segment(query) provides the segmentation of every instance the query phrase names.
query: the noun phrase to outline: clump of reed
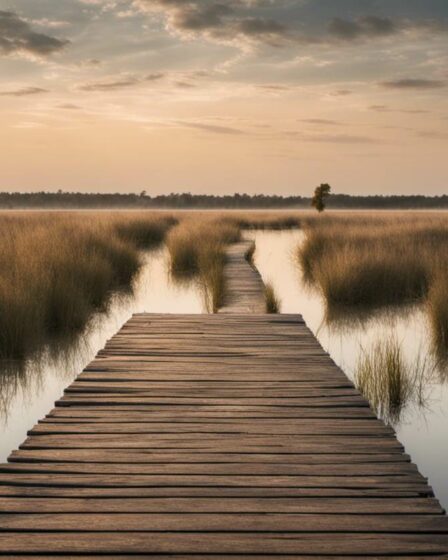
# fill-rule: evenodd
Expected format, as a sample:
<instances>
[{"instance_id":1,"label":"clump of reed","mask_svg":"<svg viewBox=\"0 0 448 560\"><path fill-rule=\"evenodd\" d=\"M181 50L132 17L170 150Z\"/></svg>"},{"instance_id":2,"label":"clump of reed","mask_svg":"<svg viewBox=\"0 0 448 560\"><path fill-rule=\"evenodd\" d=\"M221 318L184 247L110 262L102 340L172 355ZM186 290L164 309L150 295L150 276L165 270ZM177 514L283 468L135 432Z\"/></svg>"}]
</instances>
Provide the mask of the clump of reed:
<instances>
[{"instance_id":1,"label":"clump of reed","mask_svg":"<svg viewBox=\"0 0 448 560\"><path fill-rule=\"evenodd\" d=\"M133 219L124 221L119 221L116 226L116 230L120 238L131 243L135 246L142 249L148 249L159 246L164 240L169 229L178 224L179 220L170 215L165 217L153 217L149 220L143 217Z\"/></svg>"},{"instance_id":2,"label":"clump of reed","mask_svg":"<svg viewBox=\"0 0 448 560\"><path fill-rule=\"evenodd\" d=\"M264 213L252 212L252 213L229 215L224 218L230 221L234 221L241 229L270 230L283 230L299 228L302 224L302 219L299 214L293 215L289 215L281 213Z\"/></svg>"},{"instance_id":3,"label":"clump of reed","mask_svg":"<svg viewBox=\"0 0 448 560\"><path fill-rule=\"evenodd\" d=\"M437 345L443 345L447 351L447 338L448 308L443 294L446 284L444 279L448 264L448 216L443 213L398 213L369 215L363 213L341 216L330 215L318 220L309 220L306 224L306 238L299 251L299 260L305 279L320 289L330 312L338 308L377 308L387 306L427 302Z\"/></svg>"},{"instance_id":4,"label":"clump of reed","mask_svg":"<svg viewBox=\"0 0 448 560\"><path fill-rule=\"evenodd\" d=\"M254 266L254 257L256 249L256 245L255 241L251 242L251 243L246 251L245 256L246 261L252 266Z\"/></svg>"},{"instance_id":5,"label":"clump of reed","mask_svg":"<svg viewBox=\"0 0 448 560\"><path fill-rule=\"evenodd\" d=\"M40 350L56 339L80 332L88 323L94 312L106 310L112 294L117 291L129 290L133 279L141 266L141 248L155 246L161 240L171 224L171 220L138 213L96 214L79 212L43 213L4 213L0 215L0 358L22 359ZM138 223L134 230L132 225L134 218Z\"/></svg>"},{"instance_id":6,"label":"clump of reed","mask_svg":"<svg viewBox=\"0 0 448 560\"><path fill-rule=\"evenodd\" d=\"M170 256L171 270L173 276L177 278L194 277L198 278L204 290L207 306L210 311L216 312L222 304L225 288L224 273L226 245L240 240L240 231L237 225L226 221L206 218L194 219L190 218L183 221L169 233L167 240L167 245Z\"/></svg>"},{"instance_id":7,"label":"clump of reed","mask_svg":"<svg viewBox=\"0 0 448 560\"><path fill-rule=\"evenodd\" d=\"M419 356L411 365L405 360L402 349L398 341L393 339L377 341L368 351L363 349L357 363L355 375L355 382L359 390L368 400L373 410L387 422L394 424L399 422L403 409L408 405L413 404L423 406L426 400L426 390L432 373L426 361Z\"/></svg>"},{"instance_id":8,"label":"clump of reed","mask_svg":"<svg viewBox=\"0 0 448 560\"><path fill-rule=\"evenodd\" d=\"M448 362L448 280L446 268L444 274L440 271L434 279L429 290L427 301L427 308L429 319L431 326L433 351L441 362Z\"/></svg>"},{"instance_id":9,"label":"clump of reed","mask_svg":"<svg viewBox=\"0 0 448 560\"><path fill-rule=\"evenodd\" d=\"M271 314L275 314L280 313L281 302L280 301L276 294L272 283L268 282L265 285L264 291L266 308L266 313Z\"/></svg>"}]
</instances>

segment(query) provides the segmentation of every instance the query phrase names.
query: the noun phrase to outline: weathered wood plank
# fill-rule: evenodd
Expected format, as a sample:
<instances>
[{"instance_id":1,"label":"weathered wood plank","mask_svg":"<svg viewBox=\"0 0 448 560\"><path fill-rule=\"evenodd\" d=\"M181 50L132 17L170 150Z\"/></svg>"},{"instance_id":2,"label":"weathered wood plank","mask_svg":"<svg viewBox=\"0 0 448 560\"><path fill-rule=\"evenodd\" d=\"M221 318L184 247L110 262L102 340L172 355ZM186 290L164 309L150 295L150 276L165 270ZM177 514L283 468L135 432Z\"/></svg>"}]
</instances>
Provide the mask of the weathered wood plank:
<instances>
[{"instance_id":1,"label":"weathered wood plank","mask_svg":"<svg viewBox=\"0 0 448 560\"><path fill-rule=\"evenodd\" d=\"M205 453L200 451L176 450L172 452L161 450L131 449L133 450L71 449L41 449L35 450L21 449L13 452L9 458L10 462L38 463L55 462L93 463L97 462L102 463L149 464L153 463L166 464L186 463L191 465L198 464L216 464L233 462L243 466L247 464L284 464L305 465L346 464L395 462L406 463L410 461L410 456L403 453L329 453L307 454L288 453L279 455L275 452L267 453L235 453L229 454L225 452Z\"/></svg>"},{"instance_id":2,"label":"weathered wood plank","mask_svg":"<svg viewBox=\"0 0 448 560\"><path fill-rule=\"evenodd\" d=\"M42 472L46 473L99 474L158 474L184 474L193 475L197 474L220 475L248 475L273 476L291 475L302 476L371 476L376 475L380 476L396 474L400 475L418 472L416 465L409 463L402 464L401 462L331 464L319 463L318 472L316 472L316 464L257 463L173 463L135 464L95 463L90 461L86 463L19 463L15 462L0 466L0 473L34 473Z\"/></svg>"},{"instance_id":3,"label":"weathered wood plank","mask_svg":"<svg viewBox=\"0 0 448 560\"><path fill-rule=\"evenodd\" d=\"M89 532L114 531L123 532L127 531L150 532L175 531L206 532L226 531L243 532L281 532L301 533L324 532L364 533L369 532L380 533L431 533L448 534L448 517L428 515L402 516L392 515L388 516L376 515L343 515L271 514L198 514L107 514L59 514L0 514L0 532L15 530L27 530Z\"/></svg>"},{"instance_id":4,"label":"weathered wood plank","mask_svg":"<svg viewBox=\"0 0 448 560\"><path fill-rule=\"evenodd\" d=\"M329 539L326 533L236 533L170 533L168 539L166 533L156 533L148 534L136 532L119 533L113 532L98 533L40 532L38 540L34 533L20 533L20 540L15 533L0 533L0 549L6 553L26 552L43 553L83 553L87 552L102 553L157 553L210 554L223 553L256 554L262 550L267 554L307 554L311 550L316 554L368 554L373 550L378 554L418 554L422 553L439 554L445 553L448 547L448 535L428 534L334 533Z\"/></svg>"},{"instance_id":5,"label":"weathered wood plank","mask_svg":"<svg viewBox=\"0 0 448 560\"><path fill-rule=\"evenodd\" d=\"M216 496L198 498L190 497L142 498L84 498L71 497L66 499L56 498L0 498L0 512L5 513L57 513L61 512L84 513L176 513L277 513L324 514L380 514L413 515L422 514L441 515L443 510L437 500L429 497L404 499L364 498L303 498L248 497L216 499Z\"/></svg>"},{"instance_id":6,"label":"weathered wood plank","mask_svg":"<svg viewBox=\"0 0 448 560\"><path fill-rule=\"evenodd\" d=\"M403 499L433 497L432 488L426 485L413 485L402 489L396 486L384 487L352 488L336 487L307 487L303 488L289 487L270 487L266 486L248 487L185 486L181 487L173 486L160 487L155 486L147 487L135 486L118 487L70 486L13 486L1 485L0 490L0 496L4 497L39 498L49 497L58 498L191 498L213 498L217 499L238 498L336 498L352 498L353 500L369 498L396 499Z\"/></svg>"}]
</instances>

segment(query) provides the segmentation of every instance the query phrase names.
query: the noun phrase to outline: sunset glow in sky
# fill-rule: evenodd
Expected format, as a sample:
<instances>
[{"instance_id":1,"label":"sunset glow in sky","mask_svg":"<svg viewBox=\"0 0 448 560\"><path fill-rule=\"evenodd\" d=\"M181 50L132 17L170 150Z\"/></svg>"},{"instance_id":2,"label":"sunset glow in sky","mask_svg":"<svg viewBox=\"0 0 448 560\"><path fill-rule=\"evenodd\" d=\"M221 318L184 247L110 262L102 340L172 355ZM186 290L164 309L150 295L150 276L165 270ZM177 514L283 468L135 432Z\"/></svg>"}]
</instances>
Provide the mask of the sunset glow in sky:
<instances>
[{"instance_id":1,"label":"sunset glow in sky","mask_svg":"<svg viewBox=\"0 0 448 560\"><path fill-rule=\"evenodd\" d=\"M309 194L316 184L329 181L337 192L368 194L404 193L441 194L448 192L448 0L0 0L0 190L146 191L150 194L184 191L199 193L261 192L283 194Z\"/></svg>"}]
</instances>

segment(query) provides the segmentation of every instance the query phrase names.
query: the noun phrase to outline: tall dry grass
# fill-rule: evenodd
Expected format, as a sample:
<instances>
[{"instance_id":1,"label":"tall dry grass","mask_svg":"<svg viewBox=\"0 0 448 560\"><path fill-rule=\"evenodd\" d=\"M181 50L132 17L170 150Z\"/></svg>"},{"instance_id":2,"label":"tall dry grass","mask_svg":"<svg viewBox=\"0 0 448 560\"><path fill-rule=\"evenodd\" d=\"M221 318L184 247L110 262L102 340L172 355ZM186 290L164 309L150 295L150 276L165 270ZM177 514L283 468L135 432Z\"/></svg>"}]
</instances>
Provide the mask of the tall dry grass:
<instances>
[{"instance_id":1,"label":"tall dry grass","mask_svg":"<svg viewBox=\"0 0 448 560\"><path fill-rule=\"evenodd\" d=\"M429 319L431 325L433 349L439 360L444 363L448 363L448 272L445 267L445 272L440 271L434 278L429 290L427 298L427 308Z\"/></svg>"},{"instance_id":2,"label":"tall dry grass","mask_svg":"<svg viewBox=\"0 0 448 560\"><path fill-rule=\"evenodd\" d=\"M217 311L222 304L225 290L224 272L226 244L237 242L240 238L240 228L232 222L205 217L190 217L182 222L169 233L167 240L167 245L170 256L171 272L176 278L194 277L198 278L203 288L208 309L213 312Z\"/></svg>"},{"instance_id":3,"label":"tall dry grass","mask_svg":"<svg viewBox=\"0 0 448 560\"><path fill-rule=\"evenodd\" d=\"M221 213L221 220L227 221L236 225L241 229L274 230L285 230L298 228L302 225L305 214L299 213L290 214L270 212L248 212L244 213L236 212L231 213Z\"/></svg>"},{"instance_id":4,"label":"tall dry grass","mask_svg":"<svg viewBox=\"0 0 448 560\"><path fill-rule=\"evenodd\" d=\"M112 292L128 289L141 264L140 249L153 246L161 241L173 223L173 219L137 213L30 213L0 214L0 358L23 358L41 349L51 340L78 332L85 327L94 312L106 310Z\"/></svg>"},{"instance_id":5,"label":"tall dry grass","mask_svg":"<svg viewBox=\"0 0 448 560\"><path fill-rule=\"evenodd\" d=\"M362 351L357 364L355 375L355 383L363 395L368 399L372 409L388 423L397 424L400 420L402 412L406 406L413 405L421 407L425 405L427 399L426 392L433 371L426 360L419 356L411 363L406 360L399 342L395 339L377 341L370 349Z\"/></svg>"},{"instance_id":6,"label":"tall dry grass","mask_svg":"<svg viewBox=\"0 0 448 560\"><path fill-rule=\"evenodd\" d=\"M264 295L265 297L266 313L271 314L275 314L280 313L281 304L280 300L276 294L272 283L268 282L265 285Z\"/></svg>"},{"instance_id":7,"label":"tall dry grass","mask_svg":"<svg viewBox=\"0 0 448 560\"><path fill-rule=\"evenodd\" d=\"M256 250L256 242L252 241L245 253L245 258L248 263L253 267L255 267L254 258Z\"/></svg>"},{"instance_id":8,"label":"tall dry grass","mask_svg":"<svg viewBox=\"0 0 448 560\"><path fill-rule=\"evenodd\" d=\"M299 252L299 260L305 278L320 289L331 311L340 307L368 308L411 303L425 303L431 320L434 341L440 351L448 351L448 297L446 275L448 268L448 214L442 213L404 213L372 214L330 215L306 222L306 238Z\"/></svg>"}]
</instances>

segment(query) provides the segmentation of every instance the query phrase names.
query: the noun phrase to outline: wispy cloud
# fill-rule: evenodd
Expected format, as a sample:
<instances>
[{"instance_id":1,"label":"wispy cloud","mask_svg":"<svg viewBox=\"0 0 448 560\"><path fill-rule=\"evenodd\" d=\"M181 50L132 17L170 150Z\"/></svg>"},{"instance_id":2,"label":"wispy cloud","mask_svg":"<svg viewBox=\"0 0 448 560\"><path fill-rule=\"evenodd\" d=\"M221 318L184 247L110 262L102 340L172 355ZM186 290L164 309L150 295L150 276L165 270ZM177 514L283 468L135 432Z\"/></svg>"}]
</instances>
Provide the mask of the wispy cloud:
<instances>
[{"instance_id":1,"label":"wispy cloud","mask_svg":"<svg viewBox=\"0 0 448 560\"><path fill-rule=\"evenodd\" d=\"M421 78L404 78L406 79L401 79L386 81L381 82L380 85L385 88L392 89L399 89L403 90L410 89L418 89L422 90L429 89L436 89L444 87L448 84L444 81Z\"/></svg>"},{"instance_id":2,"label":"wispy cloud","mask_svg":"<svg viewBox=\"0 0 448 560\"><path fill-rule=\"evenodd\" d=\"M45 57L61 50L70 42L65 39L60 39L47 34L36 32L32 27L29 22L18 16L15 12L7 11L0 11L0 54L6 55L11 54L26 54L41 57Z\"/></svg>"},{"instance_id":3,"label":"wispy cloud","mask_svg":"<svg viewBox=\"0 0 448 560\"><path fill-rule=\"evenodd\" d=\"M307 142L329 143L342 144L377 144L380 142L373 138L365 136L352 135L346 134L320 134L318 135L308 135L303 137L303 140Z\"/></svg>"},{"instance_id":4,"label":"wispy cloud","mask_svg":"<svg viewBox=\"0 0 448 560\"><path fill-rule=\"evenodd\" d=\"M422 138L441 140L447 140L448 138L448 132L440 131L433 131L431 130L427 131L418 131L416 135Z\"/></svg>"},{"instance_id":5,"label":"wispy cloud","mask_svg":"<svg viewBox=\"0 0 448 560\"><path fill-rule=\"evenodd\" d=\"M351 20L339 18L334 18L330 23L328 27L328 35L344 41L351 41L363 38L374 38L390 36L400 32L400 26L391 19L373 16L364 16L355 20Z\"/></svg>"},{"instance_id":6,"label":"wispy cloud","mask_svg":"<svg viewBox=\"0 0 448 560\"><path fill-rule=\"evenodd\" d=\"M309 118L307 119L301 119L301 122L308 124L314 125L333 126L339 126L342 124L338 122L333 120L327 119L313 118Z\"/></svg>"},{"instance_id":7,"label":"wispy cloud","mask_svg":"<svg viewBox=\"0 0 448 560\"><path fill-rule=\"evenodd\" d=\"M132 76L93 82L85 83L78 86L78 89L87 92L94 92L98 91L103 92L117 90L130 87L141 84L160 80L164 77L164 73L156 73L143 76Z\"/></svg>"},{"instance_id":8,"label":"wispy cloud","mask_svg":"<svg viewBox=\"0 0 448 560\"><path fill-rule=\"evenodd\" d=\"M244 134L244 131L236 128L218 125L204 123L194 122L181 121L177 121L176 125L177 124L183 127L192 128L200 130L207 132L218 134L233 135L237 135Z\"/></svg>"},{"instance_id":9,"label":"wispy cloud","mask_svg":"<svg viewBox=\"0 0 448 560\"><path fill-rule=\"evenodd\" d=\"M17 89L4 91L0 91L0 96L12 96L19 97L28 96L46 93L49 91L45 89L38 87L24 87Z\"/></svg>"},{"instance_id":10,"label":"wispy cloud","mask_svg":"<svg viewBox=\"0 0 448 560\"><path fill-rule=\"evenodd\" d=\"M58 109L69 110L80 110L83 108L75 104L68 103L64 103L57 106Z\"/></svg>"},{"instance_id":11,"label":"wispy cloud","mask_svg":"<svg viewBox=\"0 0 448 560\"><path fill-rule=\"evenodd\" d=\"M409 114L428 114L432 112L424 109L406 109L392 108L386 105L372 105L368 107L369 110L377 112L385 112L389 113L391 112Z\"/></svg>"}]
</instances>

